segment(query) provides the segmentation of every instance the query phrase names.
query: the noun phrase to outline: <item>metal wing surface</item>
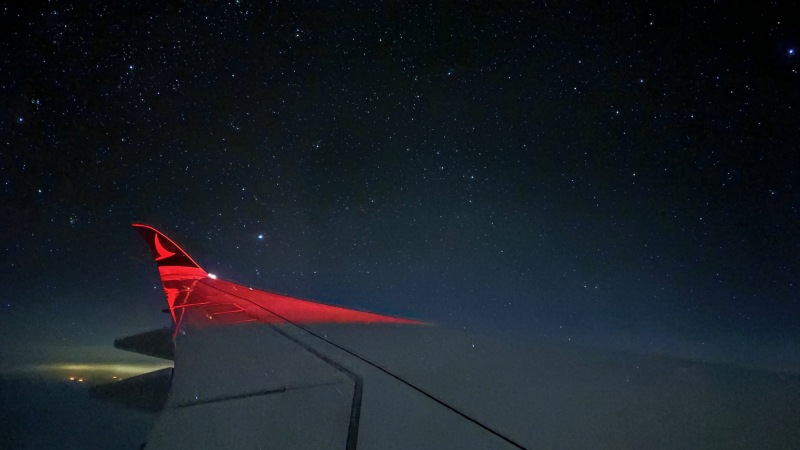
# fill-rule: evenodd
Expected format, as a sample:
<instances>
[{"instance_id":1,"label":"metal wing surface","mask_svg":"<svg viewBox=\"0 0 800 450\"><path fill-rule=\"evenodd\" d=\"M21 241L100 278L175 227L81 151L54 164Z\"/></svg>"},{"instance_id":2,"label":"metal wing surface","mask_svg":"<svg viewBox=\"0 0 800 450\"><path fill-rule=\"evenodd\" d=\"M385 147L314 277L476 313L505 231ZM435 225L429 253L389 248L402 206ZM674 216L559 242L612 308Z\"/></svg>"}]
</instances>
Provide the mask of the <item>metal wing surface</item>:
<instances>
[{"instance_id":1,"label":"metal wing surface","mask_svg":"<svg viewBox=\"0 0 800 450\"><path fill-rule=\"evenodd\" d=\"M170 393L164 409L148 441L147 448L447 448L519 448L513 440L378 362L327 337L328 331L360 340L382 333L401 333L397 337L430 327L422 322L321 304L254 289L216 278L205 271L171 239L148 225L133 224L150 247L157 264L175 327L174 371ZM404 352L405 342L389 343Z\"/></svg>"},{"instance_id":2,"label":"metal wing surface","mask_svg":"<svg viewBox=\"0 0 800 450\"><path fill-rule=\"evenodd\" d=\"M216 278L206 272L172 240L148 225L134 224L153 252L175 326L163 345L152 344L164 331L149 332L119 340L117 347L174 358L174 370L166 403L145 447L149 449L202 448L416 449L421 448L497 449L510 448L747 448L797 448L800 443L800 395L800 380L798 376L690 361L550 344L517 347L419 321L337 307L258 290Z\"/></svg>"}]
</instances>

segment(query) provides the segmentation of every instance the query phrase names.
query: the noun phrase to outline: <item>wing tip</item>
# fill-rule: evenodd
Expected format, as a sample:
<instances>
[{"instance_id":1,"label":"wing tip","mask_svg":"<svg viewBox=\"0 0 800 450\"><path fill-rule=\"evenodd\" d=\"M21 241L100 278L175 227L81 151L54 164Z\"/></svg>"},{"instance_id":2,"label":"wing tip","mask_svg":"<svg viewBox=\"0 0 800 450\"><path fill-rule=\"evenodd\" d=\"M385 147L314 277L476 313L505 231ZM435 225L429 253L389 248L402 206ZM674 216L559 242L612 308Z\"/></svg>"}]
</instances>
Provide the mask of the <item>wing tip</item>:
<instances>
[{"instance_id":1,"label":"wing tip","mask_svg":"<svg viewBox=\"0 0 800 450\"><path fill-rule=\"evenodd\" d=\"M205 272L195 260L182 248L164 233L149 225L137 222L130 224L136 229L148 245L155 261L160 269L168 267L186 267L199 270Z\"/></svg>"}]
</instances>

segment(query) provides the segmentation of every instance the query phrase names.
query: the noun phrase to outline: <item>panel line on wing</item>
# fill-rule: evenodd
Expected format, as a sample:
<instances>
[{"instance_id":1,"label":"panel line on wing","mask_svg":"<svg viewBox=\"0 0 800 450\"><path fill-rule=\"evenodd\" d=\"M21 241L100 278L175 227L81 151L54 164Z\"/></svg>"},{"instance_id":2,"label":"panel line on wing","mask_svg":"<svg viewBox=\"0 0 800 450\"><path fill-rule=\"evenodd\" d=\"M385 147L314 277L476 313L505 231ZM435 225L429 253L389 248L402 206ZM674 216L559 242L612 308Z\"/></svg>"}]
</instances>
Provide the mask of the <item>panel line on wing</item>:
<instances>
[{"instance_id":1,"label":"panel line on wing","mask_svg":"<svg viewBox=\"0 0 800 450\"><path fill-rule=\"evenodd\" d=\"M186 304L173 306L172 309L174 310L193 307L205 305L214 304L214 302L198 302L196 303Z\"/></svg>"},{"instance_id":2,"label":"panel line on wing","mask_svg":"<svg viewBox=\"0 0 800 450\"><path fill-rule=\"evenodd\" d=\"M260 396L277 394L289 391L327 386L338 384L344 384L340 381L336 382L317 383L293 386L286 386L276 389L256 391L249 393L225 396L178 404L174 408L174 409L191 407L196 406L227 401L236 400Z\"/></svg>"},{"instance_id":3,"label":"panel line on wing","mask_svg":"<svg viewBox=\"0 0 800 450\"><path fill-rule=\"evenodd\" d=\"M351 403L351 413L348 430L348 434L346 446L346 450L355 450L357 446L358 435L360 423L360 416L363 393L363 380L361 376L355 373L306 344L282 330L274 324L267 324L275 331L291 341L302 347L320 359L351 378L354 382L354 388L353 397Z\"/></svg>"},{"instance_id":4,"label":"panel line on wing","mask_svg":"<svg viewBox=\"0 0 800 450\"><path fill-rule=\"evenodd\" d=\"M347 442L345 446L346 450L356 450L358 443L358 433L361 420L361 402L363 397L364 385L364 381L360 375L352 371L305 343L290 335L273 323L265 323L276 332L290 341L298 345L308 352L346 376L353 381L353 397L350 404L350 420L347 432ZM270 314L287 323L297 326L295 323L250 300L235 293L226 291L203 281L199 281L199 283L222 293L244 301ZM253 316L236 303L230 302L244 313ZM249 322L256 321L255 317L251 319L244 320L241 322Z\"/></svg>"}]
</instances>

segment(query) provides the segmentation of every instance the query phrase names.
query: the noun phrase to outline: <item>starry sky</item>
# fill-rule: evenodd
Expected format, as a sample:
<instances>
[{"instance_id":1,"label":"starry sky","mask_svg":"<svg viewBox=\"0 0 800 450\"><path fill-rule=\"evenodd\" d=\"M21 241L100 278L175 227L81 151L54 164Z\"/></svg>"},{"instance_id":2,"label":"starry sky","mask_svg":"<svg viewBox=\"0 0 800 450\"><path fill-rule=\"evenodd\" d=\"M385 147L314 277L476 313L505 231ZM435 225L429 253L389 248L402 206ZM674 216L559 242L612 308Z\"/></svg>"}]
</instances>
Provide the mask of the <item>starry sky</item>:
<instances>
[{"instance_id":1,"label":"starry sky","mask_svg":"<svg viewBox=\"0 0 800 450\"><path fill-rule=\"evenodd\" d=\"M129 223L142 222L159 228L184 247L207 270L232 281L326 302L415 318L513 340L540 340L800 371L798 184L800 137L800 15L786 2L506 2L445 2L431 5L401 2L239 2L29 2L27 9L3 8L1 86L3 111L0 162L2 294L0 340L5 367L31 362L113 358L108 351L114 338L168 324L155 267Z\"/></svg>"}]
</instances>

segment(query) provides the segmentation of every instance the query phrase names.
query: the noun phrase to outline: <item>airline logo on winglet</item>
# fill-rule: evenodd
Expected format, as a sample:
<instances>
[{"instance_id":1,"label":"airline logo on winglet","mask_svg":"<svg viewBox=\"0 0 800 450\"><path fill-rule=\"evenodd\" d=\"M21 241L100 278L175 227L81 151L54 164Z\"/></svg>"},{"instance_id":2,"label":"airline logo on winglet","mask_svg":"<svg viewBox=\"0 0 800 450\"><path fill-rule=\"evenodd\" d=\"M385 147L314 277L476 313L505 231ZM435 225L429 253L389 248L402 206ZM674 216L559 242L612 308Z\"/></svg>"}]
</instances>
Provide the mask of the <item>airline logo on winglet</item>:
<instances>
[{"instance_id":1,"label":"airline logo on winglet","mask_svg":"<svg viewBox=\"0 0 800 450\"><path fill-rule=\"evenodd\" d=\"M159 261L170 257L176 254L171 252L164 248L160 241L157 233L154 233L155 239L154 243L157 254L158 252L158 257L155 258L155 261Z\"/></svg>"}]
</instances>

